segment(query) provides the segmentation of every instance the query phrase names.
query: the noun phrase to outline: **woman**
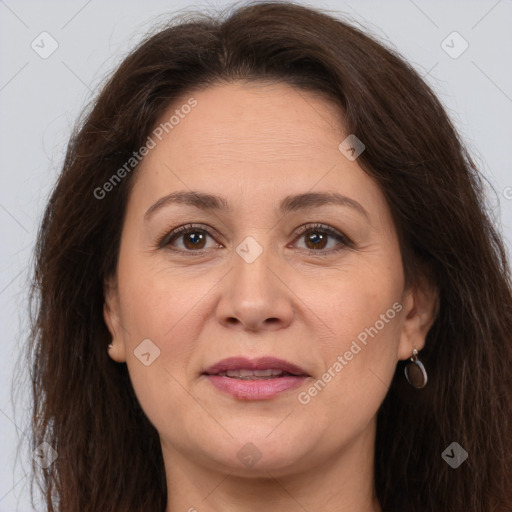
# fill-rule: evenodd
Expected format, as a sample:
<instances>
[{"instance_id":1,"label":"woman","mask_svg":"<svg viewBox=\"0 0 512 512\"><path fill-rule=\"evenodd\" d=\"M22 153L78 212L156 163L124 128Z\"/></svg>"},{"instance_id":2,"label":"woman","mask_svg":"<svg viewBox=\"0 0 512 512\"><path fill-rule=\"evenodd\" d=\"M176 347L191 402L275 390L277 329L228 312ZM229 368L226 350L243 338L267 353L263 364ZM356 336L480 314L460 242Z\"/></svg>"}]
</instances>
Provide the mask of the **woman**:
<instances>
[{"instance_id":1,"label":"woman","mask_svg":"<svg viewBox=\"0 0 512 512\"><path fill-rule=\"evenodd\" d=\"M258 3L236 9L226 20L201 17L171 26L148 38L117 68L70 143L62 172L46 210L38 240L34 293L38 301L30 347L33 375L33 447L44 451L45 464L33 462L49 511L317 511L490 512L512 510L511 361L512 304L510 275L502 240L487 215L478 172L438 100L414 70L398 56L352 26L320 12L296 4Z\"/></svg>"}]
</instances>

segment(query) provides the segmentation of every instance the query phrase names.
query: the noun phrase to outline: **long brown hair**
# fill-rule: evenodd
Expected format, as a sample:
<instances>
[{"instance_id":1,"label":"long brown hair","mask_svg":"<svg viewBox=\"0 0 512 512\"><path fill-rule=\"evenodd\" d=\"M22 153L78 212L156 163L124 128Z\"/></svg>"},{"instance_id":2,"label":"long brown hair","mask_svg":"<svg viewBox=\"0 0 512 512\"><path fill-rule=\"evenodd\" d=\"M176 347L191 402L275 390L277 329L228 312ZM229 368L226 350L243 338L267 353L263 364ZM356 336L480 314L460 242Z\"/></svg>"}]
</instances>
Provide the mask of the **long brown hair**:
<instances>
[{"instance_id":1,"label":"long brown hair","mask_svg":"<svg viewBox=\"0 0 512 512\"><path fill-rule=\"evenodd\" d=\"M46 209L38 237L32 298L35 310L27 352L33 386L32 449L47 441L59 456L46 470L33 463L34 479L42 491L49 512L115 512L164 511L168 499L159 435L141 409L133 391L126 365L113 362L106 353L110 337L103 319L104 281L115 273L125 208L136 167L99 199L96 191L143 146L162 114L178 96L213 84L238 80L279 80L303 90L318 92L335 101L343 112L346 129L366 144L358 162L377 182L388 200L400 237L406 280L411 283L424 275L439 288L439 312L421 355L429 376L428 386L416 391L405 382L400 361L388 393L378 413L374 484L383 511L432 512L499 512L512 510L512 287L504 245L487 209L481 176L437 98L412 67L395 53L351 25L324 12L291 3L255 3L236 8L225 17L197 16L170 24L142 41L111 76L70 140L63 168ZM470 454L460 468L452 469L440 455L455 440Z\"/></svg>"}]
</instances>

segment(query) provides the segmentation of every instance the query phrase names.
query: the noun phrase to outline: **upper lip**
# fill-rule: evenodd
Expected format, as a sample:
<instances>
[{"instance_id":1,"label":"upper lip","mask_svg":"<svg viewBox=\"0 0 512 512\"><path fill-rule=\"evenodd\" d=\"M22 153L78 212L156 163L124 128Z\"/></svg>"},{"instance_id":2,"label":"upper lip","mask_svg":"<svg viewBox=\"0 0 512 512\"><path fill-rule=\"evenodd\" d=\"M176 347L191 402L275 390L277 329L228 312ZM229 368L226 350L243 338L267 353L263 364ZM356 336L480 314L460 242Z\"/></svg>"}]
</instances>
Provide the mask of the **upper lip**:
<instances>
[{"instance_id":1,"label":"upper lip","mask_svg":"<svg viewBox=\"0 0 512 512\"><path fill-rule=\"evenodd\" d=\"M224 359L207 368L203 373L213 375L223 371L244 369L251 370L256 370L277 369L290 374L299 376L309 376L305 370L299 366L293 363L277 358L270 356L253 359L242 357L232 357Z\"/></svg>"}]
</instances>

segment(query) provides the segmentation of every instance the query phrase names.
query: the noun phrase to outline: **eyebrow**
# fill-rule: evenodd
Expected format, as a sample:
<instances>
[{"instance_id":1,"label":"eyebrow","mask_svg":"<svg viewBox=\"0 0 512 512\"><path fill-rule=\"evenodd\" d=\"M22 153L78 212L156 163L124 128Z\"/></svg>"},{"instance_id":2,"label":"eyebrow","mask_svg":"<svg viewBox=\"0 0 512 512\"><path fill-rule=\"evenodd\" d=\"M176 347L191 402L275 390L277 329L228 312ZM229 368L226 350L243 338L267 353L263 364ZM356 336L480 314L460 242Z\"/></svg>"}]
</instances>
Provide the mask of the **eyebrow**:
<instances>
[{"instance_id":1,"label":"eyebrow","mask_svg":"<svg viewBox=\"0 0 512 512\"><path fill-rule=\"evenodd\" d=\"M358 212L369 219L369 214L365 208L358 202L346 196L336 193L307 192L307 193L286 196L280 203L278 209L278 213L282 215L296 211L318 207L331 204L351 208ZM220 196L196 191L178 191L169 194L161 198L152 205L145 213L144 218L147 221L159 210L167 206L174 204L184 205L207 211L216 211L231 212L232 210L226 199Z\"/></svg>"}]
</instances>

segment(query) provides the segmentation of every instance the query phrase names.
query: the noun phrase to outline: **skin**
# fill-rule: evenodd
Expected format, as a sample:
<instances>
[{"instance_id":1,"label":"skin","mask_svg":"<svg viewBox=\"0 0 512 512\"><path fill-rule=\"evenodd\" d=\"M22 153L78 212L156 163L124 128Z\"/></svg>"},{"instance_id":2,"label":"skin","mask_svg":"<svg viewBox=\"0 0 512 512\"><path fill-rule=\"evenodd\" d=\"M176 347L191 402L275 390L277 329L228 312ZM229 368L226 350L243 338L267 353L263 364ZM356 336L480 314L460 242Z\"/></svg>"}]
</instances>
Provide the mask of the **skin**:
<instances>
[{"instance_id":1,"label":"skin","mask_svg":"<svg viewBox=\"0 0 512 512\"><path fill-rule=\"evenodd\" d=\"M322 97L281 84L233 82L193 92L197 105L147 154L136 175L123 226L117 274L106 285L104 316L114 341L108 355L120 364L126 362L139 403L160 435L169 496L166 512L190 511L303 511L372 512L381 510L373 492L373 460L377 411L385 396L398 360L410 358L414 347L420 351L435 314L436 293L426 283L406 289L398 239L387 202L377 184L355 162L348 159L337 147L347 137L340 109ZM272 355L300 365L310 376L301 387L262 401L241 400L218 391L201 373L216 361L233 356L255 357ZM374 325L396 303L402 309L348 362L306 405L297 399L347 352L360 333ZM275 208L285 196L306 192L336 192L355 200L367 211L367 217L350 206L326 205L279 215ZM148 221L144 213L163 196L181 190L194 190L220 195L230 204L231 212L205 211L184 205L170 204L155 211ZM158 248L158 236L191 222L210 232L200 247L206 253L195 256L190 234L176 238L169 247ZM331 226L354 242L350 248L329 234L327 244L308 240L308 233L296 234L299 226L316 223ZM161 353L150 365L143 365L133 352L144 339L150 339ZM238 245L249 235L262 247L262 253L250 264L235 251ZM242 463L236 454L250 442L262 456L251 468ZM165 121L193 94L187 94L161 117Z\"/></svg>"}]
</instances>

